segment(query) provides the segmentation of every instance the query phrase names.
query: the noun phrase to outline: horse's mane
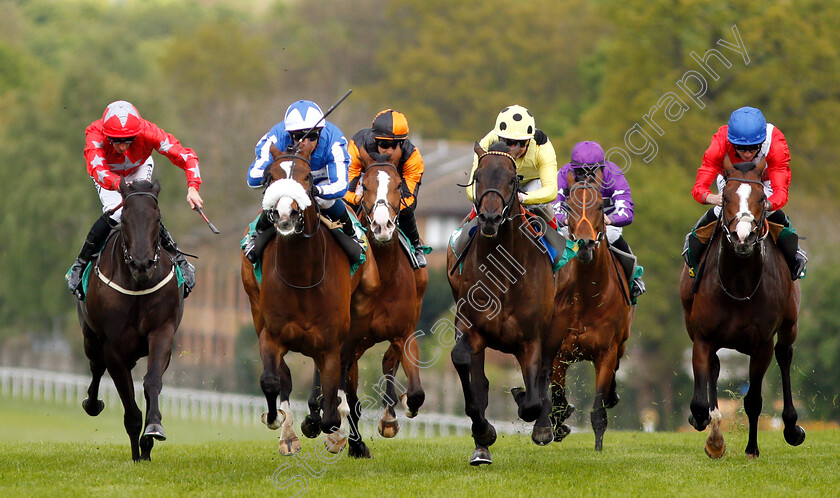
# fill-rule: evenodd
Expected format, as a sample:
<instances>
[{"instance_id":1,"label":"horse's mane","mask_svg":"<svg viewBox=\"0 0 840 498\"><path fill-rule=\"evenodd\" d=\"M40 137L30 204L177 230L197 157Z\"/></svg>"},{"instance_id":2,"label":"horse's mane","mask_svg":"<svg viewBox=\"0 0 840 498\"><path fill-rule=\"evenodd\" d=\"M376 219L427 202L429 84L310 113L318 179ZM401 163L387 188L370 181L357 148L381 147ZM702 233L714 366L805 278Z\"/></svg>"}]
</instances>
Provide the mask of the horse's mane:
<instances>
[{"instance_id":1,"label":"horse's mane","mask_svg":"<svg viewBox=\"0 0 840 498\"><path fill-rule=\"evenodd\" d=\"M391 156L390 154L386 154L375 152L374 153L370 153L369 155L373 161L373 163L386 163L390 160Z\"/></svg>"},{"instance_id":2,"label":"horse's mane","mask_svg":"<svg viewBox=\"0 0 840 498\"><path fill-rule=\"evenodd\" d=\"M499 151L509 153L509 148L505 143L501 141L497 141L497 142L492 143L488 149L488 151Z\"/></svg>"},{"instance_id":3,"label":"horse's mane","mask_svg":"<svg viewBox=\"0 0 840 498\"><path fill-rule=\"evenodd\" d=\"M756 168L756 164L752 162L741 162L733 165L733 167L743 173L746 173Z\"/></svg>"}]
</instances>

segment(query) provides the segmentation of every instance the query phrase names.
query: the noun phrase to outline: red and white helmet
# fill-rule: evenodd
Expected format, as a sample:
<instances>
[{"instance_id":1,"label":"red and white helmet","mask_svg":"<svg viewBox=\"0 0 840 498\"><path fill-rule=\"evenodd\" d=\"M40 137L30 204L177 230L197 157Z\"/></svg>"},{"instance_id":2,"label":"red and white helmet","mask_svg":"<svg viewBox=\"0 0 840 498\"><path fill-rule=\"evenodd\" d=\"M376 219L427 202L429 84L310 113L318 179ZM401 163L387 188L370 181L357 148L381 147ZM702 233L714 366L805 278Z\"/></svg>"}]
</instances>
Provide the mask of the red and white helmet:
<instances>
[{"instance_id":1,"label":"red and white helmet","mask_svg":"<svg viewBox=\"0 0 840 498\"><path fill-rule=\"evenodd\" d=\"M136 108L130 103L126 101L120 100L111 103L107 106L102 117L103 127L103 132L105 136L118 138L127 137L132 137L138 135L142 129L142 119Z\"/></svg>"}]
</instances>

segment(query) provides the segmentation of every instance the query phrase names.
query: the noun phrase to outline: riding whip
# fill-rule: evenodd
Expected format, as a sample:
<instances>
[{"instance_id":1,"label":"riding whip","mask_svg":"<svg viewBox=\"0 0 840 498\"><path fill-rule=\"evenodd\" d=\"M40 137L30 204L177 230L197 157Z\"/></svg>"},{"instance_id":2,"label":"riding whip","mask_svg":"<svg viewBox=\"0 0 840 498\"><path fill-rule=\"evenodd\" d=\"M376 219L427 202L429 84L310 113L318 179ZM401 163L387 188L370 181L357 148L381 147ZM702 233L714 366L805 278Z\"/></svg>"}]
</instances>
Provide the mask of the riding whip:
<instances>
[{"instance_id":1,"label":"riding whip","mask_svg":"<svg viewBox=\"0 0 840 498\"><path fill-rule=\"evenodd\" d=\"M218 234L220 233L218 229L211 223L207 217L203 212L201 208L196 205L193 209L198 212L207 224L208 226L214 234Z\"/></svg>"}]
</instances>

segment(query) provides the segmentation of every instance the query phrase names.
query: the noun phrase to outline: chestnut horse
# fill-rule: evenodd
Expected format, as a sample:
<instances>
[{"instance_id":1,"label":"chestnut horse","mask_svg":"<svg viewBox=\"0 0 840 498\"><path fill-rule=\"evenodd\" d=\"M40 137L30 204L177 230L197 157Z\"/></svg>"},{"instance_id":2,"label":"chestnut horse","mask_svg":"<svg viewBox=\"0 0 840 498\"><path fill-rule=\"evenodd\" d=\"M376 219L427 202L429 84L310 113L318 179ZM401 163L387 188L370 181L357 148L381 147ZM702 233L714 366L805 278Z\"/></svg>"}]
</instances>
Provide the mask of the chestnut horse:
<instances>
[{"instance_id":1,"label":"chestnut horse","mask_svg":"<svg viewBox=\"0 0 840 498\"><path fill-rule=\"evenodd\" d=\"M722 348L734 349L750 357L749 376L749 389L744 399L744 407L749 423L749 436L745 452L749 458L758 458L757 427L762 405L762 381L774 354L781 370L783 401L784 438L789 445L797 446L805 440L805 430L796 424L798 418L791 395L790 370L793 352L792 346L797 336L800 295L799 283L791 280L790 272L781 251L767 236L765 193L761 180L767 164L763 158L757 166L752 163L732 164L727 156L724 162L723 176L725 180L721 213L715 232L706 251L705 270L694 293L695 280L689 277L687 266L682 269L680 291L687 331L693 343L692 358L694 377L694 395L691 402L689 422L699 432L712 425L705 446L706 453L713 458L721 458L725 452L725 443L720 429L721 413L718 408L717 383L720 367L717 351Z\"/></svg>"},{"instance_id":2,"label":"chestnut horse","mask_svg":"<svg viewBox=\"0 0 840 498\"><path fill-rule=\"evenodd\" d=\"M106 369L114 382L124 408L124 425L130 440L133 461L148 460L155 440L166 440L162 425L158 399L162 386L162 376L169 365L174 335L183 315L183 293L179 286L174 255L162 249L160 238L160 213L158 202L159 182L137 181L127 185L123 178L119 187L124 200L120 226L109 237L95 264L86 293L86 300L76 303L84 338L84 351L89 360L92 378L87 397L82 404L86 413L94 417L104 409L104 402L98 398L100 380ZM142 432L143 416L136 402L131 372L139 359L148 355L147 370L143 384L146 403L145 428Z\"/></svg>"},{"instance_id":3,"label":"chestnut horse","mask_svg":"<svg viewBox=\"0 0 840 498\"><path fill-rule=\"evenodd\" d=\"M488 447L496 441L496 430L485 417L488 398L489 383L484 371L485 349L489 347L514 355L521 366L525 389L515 391L519 417L526 421L538 421L531 438L538 444L546 444L553 440L548 415L550 404L547 396L548 376L555 351L544 351L542 345L543 335L548 332L552 316L554 280L551 263L540 243L531 236L529 223L518 199L519 178L516 173L515 162L503 144L493 144L486 153L477 142L474 149L479 159L473 178L475 197L474 205L478 216L478 233L463 258L461 273L448 271L456 307L457 340L450 356L461 380L465 401L465 411L472 421L472 435L476 446L469 463L476 465L493 463ZM450 247L447 254L449 270L455 266L456 259Z\"/></svg>"},{"instance_id":4,"label":"chestnut horse","mask_svg":"<svg viewBox=\"0 0 840 498\"><path fill-rule=\"evenodd\" d=\"M329 436L324 442L329 450L335 453L344 448L348 433L344 421L349 412L346 396L340 386L342 379L341 348L348 336L350 325L350 299L364 272L359 269L351 278L348 258L318 213L314 192L314 185L308 158L301 155L283 154L272 145L273 162L269 171L274 181L265 191L262 208L268 212L278 233L266 246L262 256L262 281L258 284L252 264L242 255L241 276L250 304L264 369L260 379L260 385L266 397L268 409L261 420L271 429L283 428L280 438L280 453L289 455L300 451L301 445L294 431L289 399L292 386L291 373L283 358L288 351L299 352L313 359L323 384L323 415L320 419L320 429ZM279 411L277 405L278 394L280 399Z\"/></svg>"},{"instance_id":5,"label":"chestnut horse","mask_svg":"<svg viewBox=\"0 0 840 498\"><path fill-rule=\"evenodd\" d=\"M574 410L565 397L566 373L569 365L582 360L592 361L596 375L595 398L590 418L595 437L595 450L602 450L603 438L607 425L606 409L614 407L619 400L616 390L615 375L624 352L635 310L629 300L629 282L607 243L604 219L604 202L601 192L602 170L598 168L590 171L573 170L568 173L569 194L564 207L568 214L569 237L578 243L577 256L560 271L555 302L552 341L560 342L558 355L555 359L552 380L552 422L555 440L560 441L571 431L564 423Z\"/></svg>"}]
</instances>

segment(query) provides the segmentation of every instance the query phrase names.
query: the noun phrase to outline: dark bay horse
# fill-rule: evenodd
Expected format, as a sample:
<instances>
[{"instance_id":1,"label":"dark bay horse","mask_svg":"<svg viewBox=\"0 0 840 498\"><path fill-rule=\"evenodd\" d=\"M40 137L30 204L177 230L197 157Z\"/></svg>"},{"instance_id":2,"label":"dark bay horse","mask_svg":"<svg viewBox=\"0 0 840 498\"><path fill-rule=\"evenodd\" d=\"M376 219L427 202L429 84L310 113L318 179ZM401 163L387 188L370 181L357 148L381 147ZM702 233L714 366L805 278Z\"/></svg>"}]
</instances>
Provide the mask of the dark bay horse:
<instances>
[{"instance_id":1,"label":"dark bay horse","mask_svg":"<svg viewBox=\"0 0 840 498\"><path fill-rule=\"evenodd\" d=\"M320 419L320 429L329 436L324 441L329 451L336 453L342 450L347 440L348 430L345 421L350 409L344 392L341 388L342 376L341 348L348 336L350 325L351 294L358 285L365 271L359 270L351 277L348 259L319 214L314 196L314 184L308 156L282 153L272 145L273 162L269 169L274 182L265 190L262 208L269 213L278 234L265 247L262 258L262 282L258 284L252 264L242 255L241 272L244 287L249 298L264 369L260 379L260 385L266 397L268 410L261 419L270 429L283 428L280 439L280 452L287 455L297 453L302 447L294 431L289 399L292 387L291 373L283 358L288 351L295 351L313 359L320 376L323 391L323 415ZM375 270L375 264L365 266ZM277 396L281 406L277 409Z\"/></svg>"},{"instance_id":2,"label":"dark bay horse","mask_svg":"<svg viewBox=\"0 0 840 498\"><path fill-rule=\"evenodd\" d=\"M569 193L565 207L568 214L569 237L578 243L577 257L560 270L555 298L555 310L550 347L559 347L552 376L552 422L555 440L562 440L571 430L563 423L575 409L565 398L566 374L569 365L582 360L592 361L596 373L595 398L590 418L595 437L595 449L601 451L607 423L606 409L614 407L619 400L616 390L615 375L624 352L635 310L629 301L629 282L609 247L606 237L602 192L602 172L601 168L585 173L579 170L571 170L568 177Z\"/></svg>"},{"instance_id":3,"label":"dark bay horse","mask_svg":"<svg viewBox=\"0 0 840 498\"><path fill-rule=\"evenodd\" d=\"M774 354L781 370L783 401L784 438L789 445L797 446L805 440L805 431L795 423L798 417L791 396L790 369L796 336L800 297L799 282L791 280L790 272L780 249L767 238L765 195L761 179L766 166L764 158L757 166L752 163L732 164L727 157L724 163L723 175L726 182L722 195L723 201L719 223L706 251L705 270L694 293L695 280L689 277L687 266L682 269L680 291L687 331L693 343L692 358L694 377L694 395L691 402L689 422L699 432L712 425L704 448L711 458L721 458L725 452L725 443L720 428L721 414L718 408L717 383L720 367L717 351L722 348L734 349L750 357L749 376L749 389L744 399L744 408L749 421L749 437L745 452L749 458L758 458L757 425L762 406L761 388L764 376Z\"/></svg>"},{"instance_id":4,"label":"dark bay horse","mask_svg":"<svg viewBox=\"0 0 840 498\"><path fill-rule=\"evenodd\" d=\"M496 431L485 417L488 398L489 383L484 371L485 349L489 347L515 356L521 366L525 388L514 393L520 418L527 421L538 420L531 438L538 444L547 444L553 439L548 416L550 405L547 395L548 377L555 351L542 351L543 335L548 331L553 312L554 279L550 260L529 232L529 224L518 198L519 179L516 173L514 160L504 144L493 144L486 153L477 142L474 149L479 158L474 175L475 208L478 215L478 232L462 263L462 271L448 272L457 310L455 323L458 330L456 343L451 353L451 359L459 375L464 393L466 414L472 419L472 435L476 445L470 463L476 465L493 463L488 447L496 441ZM447 254L449 270L454 267L456 259L450 247Z\"/></svg>"},{"instance_id":5,"label":"dark bay horse","mask_svg":"<svg viewBox=\"0 0 840 498\"><path fill-rule=\"evenodd\" d=\"M82 406L89 415L96 416L104 409L104 402L98 399L99 382L106 369L113 380L125 410L124 424L130 440L133 461L148 460L155 440L165 440L158 400L162 385L162 376L169 364L174 335L183 315L183 295L176 277L175 255L163 250L159 239L161 215L158 204L159 182L137 181L127 185L123 179L119 185L123 199L123 209L119 228L111 233L95 264L86 293L86 301L76 303L84 337L84 351L90 362L92 380ZM138 359L148 356L147 369L143 384L146 403L145 428L142 432L143 416L136 402L131 372Z\"/></svg>"},{"instance_id":6,"label":"dark bay horse","mask_svg":"<svg viewBox=\"0 0 840 498\"><path fill-rule=\"evenodd\" d=\"M416 324L419 319L423 296L429 279L426 268L413 269L408 256L400 245L396 220L402 205L401 185L403 181L393 163L387 162L388 156L378 156L375 162L366 167L362 183L363 194L360 206L362 223L368 231L380 278L379 292L374 297L373 313L366 320L354 319L352 323L351 339L355 342L356 358L360 357L365 351L378 342L389 341L391 345L383 356L382 369L386 382L383 402L385 409L378 426L379 433L384 437L394 437L399 429L394 408L397 399L394 383L387 381L396 375L396 371L401 363L408 380L407 392L400 395L409 418L416 416L425 398L419 375L419 359L418 342L414 338Z\"/></svg>"}]
</instances>

